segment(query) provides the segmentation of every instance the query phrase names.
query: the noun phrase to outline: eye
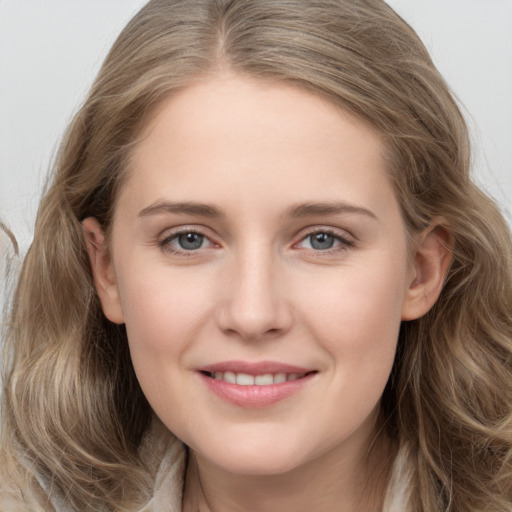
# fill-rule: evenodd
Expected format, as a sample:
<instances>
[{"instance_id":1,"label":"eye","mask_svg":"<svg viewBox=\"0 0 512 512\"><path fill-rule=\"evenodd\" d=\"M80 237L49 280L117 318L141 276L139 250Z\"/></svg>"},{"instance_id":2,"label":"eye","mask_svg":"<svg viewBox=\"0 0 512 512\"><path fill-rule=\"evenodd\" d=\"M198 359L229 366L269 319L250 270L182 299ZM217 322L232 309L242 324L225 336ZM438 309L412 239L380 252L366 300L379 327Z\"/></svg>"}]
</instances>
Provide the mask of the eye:
<instances>
[{"instance_id":1,"label":"eye","mask_svg":"<svg viewBox=\"0 0 512 512\"><path fill-rule=\"evenodd\" d=\"M319 230L309 234L299 242L298 247L318 251L323 251L342 250L353 246L354 244L351 240L336 233L326 230Z\"/></svg>"},{"instance_id":2,"label":"eye","mask_svg":"<svg viewBox=\"0 0 512 512\"><path fill-rule=\"evenodd\" d=\"M176 236L171 240L171 244L178 247L183 250L190 251L196 250L202 248L207 240L203 235L193 232L182 234Z\"/></svg>"},{"instance_id":3,"label":"eye","mask_svg":"<svg viewBox=\"0 0 512 512\"><path fill-rule=\"evenodd\" d=\"M207 248L213 245L211 241L204 234L191 230L187 230L172 234L161 241L160 245L163 249L173 253L181 254L185 253L189 253Z\"/></svg>"},{"instance_id":4,"label":"eye","mask_svg":"<svg viewBox=\"0 0 512 512\"><path fill-rule=\"evenodd\" d=\"M328 233L319 232L308 236L306 239L310 246L312 248L316 250L325 250L330 249L334 246L337 241L333 235Z\"/></svg>"}]
</instances>

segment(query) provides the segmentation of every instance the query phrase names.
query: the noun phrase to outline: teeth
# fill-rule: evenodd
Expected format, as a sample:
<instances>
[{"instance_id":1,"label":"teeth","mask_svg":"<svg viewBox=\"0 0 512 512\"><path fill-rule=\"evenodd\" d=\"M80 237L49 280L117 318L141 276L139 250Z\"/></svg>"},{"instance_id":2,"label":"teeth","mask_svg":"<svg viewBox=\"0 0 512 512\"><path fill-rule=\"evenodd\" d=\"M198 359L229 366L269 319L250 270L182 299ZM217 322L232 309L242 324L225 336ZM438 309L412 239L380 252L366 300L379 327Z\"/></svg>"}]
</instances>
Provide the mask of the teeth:
<instances>
[{"instance_id":1,"label":"teeth","mask_svg":"<svg viewBox=\"0 0 512 512\"><path fill-rule=\"evenodd\" d=\"M247 374L242 373L238 373L236 376L236 382L238 385L242 385L244 386L249 385L253 385L255 384L255 380L254 376Z\"/></svg>"},{"instance_id":2,"label":"teeth","mask_svg":"<svg viewBox=\"0 0 512 512\"><path fill-rule=\"evenodd\" d=\"M230 383L236 383L236 377L235 373L231 372L227 371L229 372L224 372L224 374L222 380L223 380Z\"/></svg>"},{"instance_id":3,"label":"teeth","mask_svg":"<svg viewBox=\"0 0 512 512\"><path fill-rule=\"evenodd\" d=\"M292 373L288 374L281 372L273 374L264 374L256 376L244 373L235 373L230 371L222 372L217 371L209 376L217 380L223 380L226 382L243 386L254 385L262 386L282 383L287 381L291 381L299 379L305 376L305 374Z\"/></svg>"},{"instance_id":4,"label":"teeth","mask_svg":"<svg viewBox=\"0 0 512 512\"><path fill-rule=\"evenodd\" d=\"M269 385L274 383L274 379L272 374L263 374L265 375L260 375L256 376L254 380L256 385Z\"/></svg>"},{"instance_id":5,"label":"teeth","mask_svg":"<svg viewBox=\"0 0 512 512\"><path fill-rule=\"evenodd\" d=\"M281 383L286 381L287 380L287 376L286 373L278 373L274 375L274 383Z\"/></svg>"}]
</instances>

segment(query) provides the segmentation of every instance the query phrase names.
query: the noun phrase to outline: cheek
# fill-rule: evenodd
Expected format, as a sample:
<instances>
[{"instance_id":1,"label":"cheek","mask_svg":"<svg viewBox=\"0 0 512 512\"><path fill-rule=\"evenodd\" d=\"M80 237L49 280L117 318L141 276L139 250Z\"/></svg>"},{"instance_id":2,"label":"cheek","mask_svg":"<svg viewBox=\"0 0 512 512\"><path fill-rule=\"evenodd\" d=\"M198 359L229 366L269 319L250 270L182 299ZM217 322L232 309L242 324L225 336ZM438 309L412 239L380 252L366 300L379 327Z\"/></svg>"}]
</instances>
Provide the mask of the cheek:
<instances>
[{"instance_id":1,"label":"cheek","mask_svg":"<svg viewBox=\"0 0 512 512\"><path fill-rule=\"evenodd\" d=\"M202 278L196 273L178 273L169 268L163 268L156 272L139 271L136 279L130 276L127 280L120 274L119 285L129 343L135 364L138 358L147 360L158 359L166 355L178 356L194 338L211 316L212 301L208 279Z\"/></svg>"},{"instance_id":2,"label":"cheek","mask_svg":"<svg viewBox=\"0 0 512 512\"><path fill-rule=\"evenodd\" d=\"M131 358L140 386L151 405L161 418L175 418L177 409L181 411L180 420L187 416L191 402L186 400L187 393L186 382L187 368L184 362L187 351L205 328L205 324L210 321L212 303L209 288L205 286L205 281L191 276L181 276L167 267L158 271L150 272L146 270L120 275L119 284Z\"/></svg>"},{"instance_id":3,"label":"cheek","mask_svg":"<svg viewBox=\"0 0 512 512\"><path fill-rule=\"evenodd\" d=\"M308 286L308 293L302 292L301 297L303 316L305 324L311 335L321 344L331 360L334 368L333 377L343 389L350 387L350 392L378 399L386 383L393 363L401 320L401 314L405 293L406 270L404 265L395 264L391 258L386 266L370 265L359 268L346 269L330 279L324 286Z\"/></svg>"},{"instance_id":4,"label":"cheek","mask_svg":"<svg viewBox=\"0 0 512 512\"><path fill-rule=\"evenodd\" d=\"M400 323L402 309L406 294L406 275L405 266L390 264L382 268L373 268L369 265L358 268L343 269L338 272L326 276L323 281L317 277L301 289L294 291L300 299L305 318L309 319L311 325L328 332L334 330L355 346L364 344L364 338L369 343L378 341L370 333L385 335L390 332L395 333Z\"/></svg>"}]
</instances>

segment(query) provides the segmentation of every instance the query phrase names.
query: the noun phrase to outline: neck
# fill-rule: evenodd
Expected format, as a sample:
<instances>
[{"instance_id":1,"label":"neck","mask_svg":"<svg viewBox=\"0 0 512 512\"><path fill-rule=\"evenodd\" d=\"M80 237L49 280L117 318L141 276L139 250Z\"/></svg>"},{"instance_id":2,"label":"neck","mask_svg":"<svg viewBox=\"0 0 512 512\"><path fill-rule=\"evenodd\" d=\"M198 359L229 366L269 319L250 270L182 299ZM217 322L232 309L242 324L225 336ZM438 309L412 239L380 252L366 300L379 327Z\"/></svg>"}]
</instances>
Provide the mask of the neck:
<instances>
[{"instance_id":1,"label":"neck","mask_svg":"<svg viewBox=\"0 0 512 512\"><path fill-rule=\"evenodd\" d=\"M392 442L382 433L372 444L371 450L366 449L362 457L351 456L341 457L337 450L333 450L306 465L283 474L273 475L239 475L224 471L191 451L187 470L183 506L183 512L275 512L285 510L293 510L297 512L331 512L335 510L339 512L357 512L364 510L375 512L381 511L394 451Z\"/></svg>"}]
</instances>

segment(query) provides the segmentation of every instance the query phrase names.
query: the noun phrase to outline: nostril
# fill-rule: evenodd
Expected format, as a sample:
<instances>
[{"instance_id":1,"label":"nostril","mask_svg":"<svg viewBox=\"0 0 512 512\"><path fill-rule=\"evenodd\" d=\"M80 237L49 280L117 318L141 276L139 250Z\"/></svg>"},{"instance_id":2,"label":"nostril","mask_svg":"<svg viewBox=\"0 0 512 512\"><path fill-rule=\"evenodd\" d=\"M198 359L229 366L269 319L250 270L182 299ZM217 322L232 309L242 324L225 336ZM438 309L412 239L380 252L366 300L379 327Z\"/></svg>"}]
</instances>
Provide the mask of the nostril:
<instances>
[{"instance_id":1,"label":"nostril","mask_svg":"<svg viewBox=\"0 0 512 512\"><path fill-rule=\"evenodd\" d=\"M288 331L293 322L291 312L288 305L277 297L266 294L264 298L262 293L245 287L243 292L235 293L225 301L220 301L216 309L215 316L217 324L226 336L252 341L274 339Z\"/></svg>"}]
</instances>

